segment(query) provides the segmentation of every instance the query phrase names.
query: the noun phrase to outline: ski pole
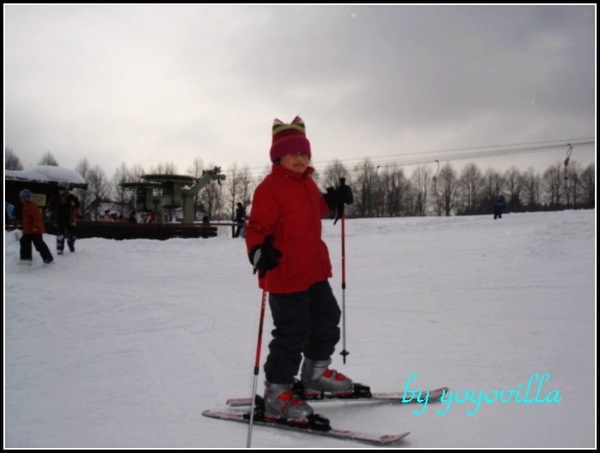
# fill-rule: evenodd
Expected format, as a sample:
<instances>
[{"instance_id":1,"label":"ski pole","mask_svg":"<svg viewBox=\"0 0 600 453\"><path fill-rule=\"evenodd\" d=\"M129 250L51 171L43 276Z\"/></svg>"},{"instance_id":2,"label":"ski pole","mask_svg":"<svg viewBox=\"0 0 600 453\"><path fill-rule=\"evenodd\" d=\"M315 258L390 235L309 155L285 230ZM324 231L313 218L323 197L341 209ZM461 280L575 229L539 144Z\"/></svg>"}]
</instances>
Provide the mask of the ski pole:
<instances>
[{"instance_id":1,"label":"ski pole","mask_svg":"<svg viewBox=\"0 0 600 453\"><path fill-rule=\"evenodd\" d=\"M251 448L251 440L254 417L257 386L257 381L259 373L261 348L262 342L262 337L267 291L266 280L263 288L261 301L260 314L257 344L255 358L253 385L252 400L250 413L248 434L247 441L247 448Z\"/></svg>"},{"instance_id":2,"label":"ski pole","mask_svg":"<svg viewBox=\"0 0 600 453\"><path fill-rule=\"evenodd\" d=\"M346 357L349 353L346 349L346 325L345 316L346 312L345 305L346 272L345 263L345 217L344 202L342 201L339 205L339 214L341 218L341 252L342 274L342 285L341 283L342 291L342 330L343 348L340 353L343 357L343 363L346 364ZM345 183L345 178L340 178L340 184L342 187Z\"/></svg>"}]
</instances>

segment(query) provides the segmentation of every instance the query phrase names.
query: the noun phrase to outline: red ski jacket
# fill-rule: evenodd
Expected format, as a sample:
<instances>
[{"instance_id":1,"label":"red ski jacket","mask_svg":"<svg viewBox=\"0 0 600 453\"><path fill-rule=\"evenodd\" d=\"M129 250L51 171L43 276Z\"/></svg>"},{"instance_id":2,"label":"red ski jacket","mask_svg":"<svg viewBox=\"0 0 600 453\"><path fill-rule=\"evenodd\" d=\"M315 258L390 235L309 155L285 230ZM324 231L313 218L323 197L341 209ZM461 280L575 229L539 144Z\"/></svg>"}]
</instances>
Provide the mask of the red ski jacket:
<instances>
[{"instance_id":1,"label":"red ski jacket","mask_svg":"<svg viewBox=\"0 0 600 453\"><path fill-rule=\"evenodd\" d=\"M311 176L315 169L310 167L302 174L288 170L278 164L273 164L271 173L259 185L254 192L251 210L246 229L246 243L248 254L254 246L264 243L266 237L270 235L274 237L273 247L283 253L277 267L267 272L263 278L259 277L259 287L274 293L292 293L306 290L314 283L328 279L332 276L332 268L327 247L321 238L322 228L322 219L330 210L321 193Z\"/></svg>"},{"instance_id":2,"label":"red ski jacket","mask_svg":"<svg viewBox=\"0 0 600 453\"><path fill-rule=\"evenodd\" d=\"M23 234L45 234L45 227L43 221L41 212L37 204L34 202L26 200L21 200L22 206L22 218Z\"/></svg>"}]
</instances>

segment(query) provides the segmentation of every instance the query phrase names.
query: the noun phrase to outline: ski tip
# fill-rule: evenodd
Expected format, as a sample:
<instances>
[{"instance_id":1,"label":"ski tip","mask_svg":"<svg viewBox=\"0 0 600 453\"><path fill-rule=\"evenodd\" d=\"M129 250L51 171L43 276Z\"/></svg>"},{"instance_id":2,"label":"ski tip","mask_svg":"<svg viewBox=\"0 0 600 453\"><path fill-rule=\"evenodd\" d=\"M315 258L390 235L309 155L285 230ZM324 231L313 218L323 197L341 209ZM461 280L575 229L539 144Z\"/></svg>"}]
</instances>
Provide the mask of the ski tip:
<instances>
[{"instance_id":1,"label":"ski tip","mask_svg":"<svg viewBox=\"0 0 600 453\"><path fill-rule=\"evenodd\" d=\"M442 398L446 395L450 388L446 387L439 387L441 388L434 389L429 391L429 395L431 400L438 400Z\"/></svg>"},{"instance_id":2,"label":"ski tip","mask_svg":"<svg viewBox=\"0 0 600 453\"><path fill-rule=\"evenodd\" d=\"M380 437L376 443L378 445L385 445L383 446L392 445L400 442L404 439L411 433L409 432L403 432L405 433L395 434L388 434L380 436Z\"/></svg>"}]
</instances>

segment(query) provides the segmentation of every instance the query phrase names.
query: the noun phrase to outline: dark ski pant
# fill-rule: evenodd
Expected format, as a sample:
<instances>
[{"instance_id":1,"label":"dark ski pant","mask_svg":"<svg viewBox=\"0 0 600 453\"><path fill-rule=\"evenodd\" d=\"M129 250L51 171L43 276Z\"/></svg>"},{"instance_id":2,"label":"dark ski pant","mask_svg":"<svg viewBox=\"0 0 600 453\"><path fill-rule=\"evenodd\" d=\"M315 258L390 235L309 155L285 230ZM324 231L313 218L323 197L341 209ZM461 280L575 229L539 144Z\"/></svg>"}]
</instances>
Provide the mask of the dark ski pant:
<instances>
[{"instance_id":1,"label":"dark ski pant","mask_svg":"<svg viewBox=\"0 0 600 453\"><path fill-rule=\"evenodd\" d=\"M313 360L326 360L331 357L340 338L339 320L342 314L328 281L314 283L307 291L287 294L269 294L269 303L273 319L274 329L272 333L273 338L269 345L269 353L264 366L266 380L271 383L281 384L292 383L299 370L302 359L302 355Z\"/></svg>"},{"instance_id":2,"label":"dark ski pant","mask_svg":"<svg viewBox=\"0 0 600 453\"><path fill-rule=\"evenodd\" d=\"M75 234L75 226L69 223L58 223L57 227L58 231L57 234L56 243L57 251L62 253L64 249L65 237L70 251L74 251L74 244L76 239Z\"/></svg>"},{"instance_id":3,"label":"dark ski pant","mask_svg":"<svg viewBox=\"0 0 600 453\"><path fill-rule=\"evenodd\" d=\"M243 222L239 222L236 226L235 228L234 237L236 237L236 238L241 236L244 237L244 224Z\"/></svg>"},{"instance_id":4,"label":"dark ski pant","mask_svg":"<svg viewBox=\"0 0 600 453\"><path fill-rule=\"evenodd\" d=\"M46 243L45 243L41 234L24 234L20 240L20 260L32 260L32 243L40 254L44 262L49 262L53 260L53 257Z\"/></svg>"}]
</instances>

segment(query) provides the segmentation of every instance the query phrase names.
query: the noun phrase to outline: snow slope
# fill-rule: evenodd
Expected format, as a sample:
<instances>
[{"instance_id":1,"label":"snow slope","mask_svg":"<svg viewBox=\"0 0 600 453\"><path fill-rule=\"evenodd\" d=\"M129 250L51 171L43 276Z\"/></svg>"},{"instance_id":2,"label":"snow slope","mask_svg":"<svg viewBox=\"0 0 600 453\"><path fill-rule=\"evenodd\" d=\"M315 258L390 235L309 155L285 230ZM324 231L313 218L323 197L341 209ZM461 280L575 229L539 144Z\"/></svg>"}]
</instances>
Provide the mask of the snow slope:
<instances>
[{"instance_id":1,"label":"snow slope","mask_svg":"<svg viewBox=\"0 0 600 453\"><path fill-rule=\"evenodd\" d=\"M453 392L445 402L423 406L364 403L321 403L316 407L338 427L387 432L412 431L402 445L413 448L549 447L596 447L596 237L595 210L509 214L499 221L489 216L346 220L346 348L350 353L343 365L340 344L334 358L334 367L379 392L449 385ZM223 229L218 238L116 241L98 238L78 240L76 253L55 257L55 263L46 267L35 254L33 267L18 266L18 244L15 232L5 233L4 369L5 373L5 448L245 448L248 426L208 419L200 414L207 408L223 408L228 397L251 395L261 293L246 257L244 243ZM256 427L251 438L254 448L359 448L360 444ZM342 306L340 225L324 219L324 237L330 248L335 276L330 282ZM272 326L267 307L261 362L265 356ZM54 236L44 237L54 251Z\"/></svg>"}]
</instances>

